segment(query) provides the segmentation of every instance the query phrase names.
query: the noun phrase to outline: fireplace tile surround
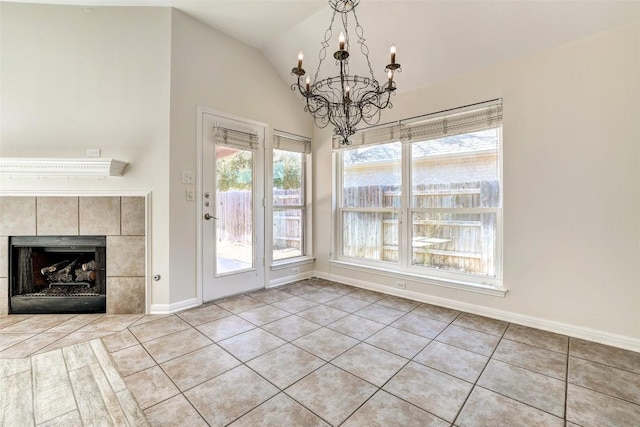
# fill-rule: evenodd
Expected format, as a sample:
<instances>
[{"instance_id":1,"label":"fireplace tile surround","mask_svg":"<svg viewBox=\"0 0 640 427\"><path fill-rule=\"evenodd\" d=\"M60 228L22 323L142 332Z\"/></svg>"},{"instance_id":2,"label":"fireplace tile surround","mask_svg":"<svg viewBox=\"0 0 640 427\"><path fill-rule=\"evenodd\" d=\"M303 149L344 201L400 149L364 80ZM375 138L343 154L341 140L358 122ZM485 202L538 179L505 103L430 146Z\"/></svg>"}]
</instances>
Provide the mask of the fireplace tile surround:
<instances>
[{"instance_id":1,"label":"fireplace tile surround","mask_svg":"<svg viewBox=\"0 0 640 427\"><path fill-rule=\"evenodd\" d=\"M141 196L1 196L0 200L0 315L8 313L8 287L9 283L8 260L8 236L103 235L107 236L107 302L106 313L111 314L141 314L145 312L145 290L146 286L145 269L145 198Z\"/></svg>"}]
</instances>

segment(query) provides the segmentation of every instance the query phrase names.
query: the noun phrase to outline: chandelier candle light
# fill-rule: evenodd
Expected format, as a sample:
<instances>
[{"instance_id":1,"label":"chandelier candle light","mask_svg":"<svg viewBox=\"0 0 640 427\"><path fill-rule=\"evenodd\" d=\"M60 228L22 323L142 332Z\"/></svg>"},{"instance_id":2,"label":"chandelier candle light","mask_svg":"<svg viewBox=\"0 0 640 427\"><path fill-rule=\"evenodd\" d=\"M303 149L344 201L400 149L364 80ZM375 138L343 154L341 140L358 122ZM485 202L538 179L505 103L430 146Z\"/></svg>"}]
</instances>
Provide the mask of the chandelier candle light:
<instances>
[{"instance_id":1,"label":"chandelier candle light","mask_svg":"<svg viewBox=\"0 0 640 427\"><path fill-rule=\"evenodd\" d=\"M291 89L300 93L306 101L305 110L313 116L316 126L324 129L330 122L335 128L333 136L340 139L341 144L350 145L349 138L357 131L356 126L361 121L369 125L374 125L380 122L381 110L392 107L390 100L391 95L396 89L393 73L401 71L400 64L396 63L396 46L392 45L390 51L391 63L386 66L387 82L382 85L375 79L368 55L369 51L364 39L362 27L359 23L355 11L360 0L328 0L334 12L319 54L319 63L312 83L310 75L302 82L306 72L302 67L303 53L299 51L297 67L293 68L291 74L297 76L297 83L292 84ZM366 61L370 77L349 74L349 50L348 13L353 13L357 42ZM339 48L333 55L339 68L339 75L318 80L321 66L326 56L326 50L333 35L333 24L338 13L345 31L340 32L338 40Z\"/></svg>"}]
</instances>

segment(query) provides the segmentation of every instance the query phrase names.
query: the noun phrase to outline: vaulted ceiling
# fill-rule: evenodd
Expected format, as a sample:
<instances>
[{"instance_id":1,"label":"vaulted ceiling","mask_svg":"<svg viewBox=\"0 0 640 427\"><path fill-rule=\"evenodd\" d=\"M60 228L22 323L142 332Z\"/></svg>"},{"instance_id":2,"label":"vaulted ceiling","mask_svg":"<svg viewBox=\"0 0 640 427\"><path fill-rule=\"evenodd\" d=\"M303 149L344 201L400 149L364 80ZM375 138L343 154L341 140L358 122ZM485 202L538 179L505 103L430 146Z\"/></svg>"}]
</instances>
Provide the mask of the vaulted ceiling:
<instances>
[{"instance_id":1,"label":"vaulted ceiling","mask_svg":"<svg viewBox=\"0 0 640 427\"><path fill-rule=\"evenodd\" d=\"M361 0L356 10L370 53L371 63L378 79L384 79L384 67L389 61L389 46L395 42L403 71L396 79L400 92L427 85L464 73L541 50L552 48L622 25L640 20L640 0L598 0L594 1L566 0L561 1L431 0ZM48 3L99 6L171 6L260 50L288 83L294 79L289 75L300 49L304 51L306 71L314 71L318 63L318 53L333 12L326 1L307 0L68 0L40 0L36 3ZM337 46L336 22L332 39L336 39L328 49L328 58ZM358 73L363 64L354 61L351 72ZM323 68L332 66L332 61L325 61Z\"/></svg>"}]
</instances>

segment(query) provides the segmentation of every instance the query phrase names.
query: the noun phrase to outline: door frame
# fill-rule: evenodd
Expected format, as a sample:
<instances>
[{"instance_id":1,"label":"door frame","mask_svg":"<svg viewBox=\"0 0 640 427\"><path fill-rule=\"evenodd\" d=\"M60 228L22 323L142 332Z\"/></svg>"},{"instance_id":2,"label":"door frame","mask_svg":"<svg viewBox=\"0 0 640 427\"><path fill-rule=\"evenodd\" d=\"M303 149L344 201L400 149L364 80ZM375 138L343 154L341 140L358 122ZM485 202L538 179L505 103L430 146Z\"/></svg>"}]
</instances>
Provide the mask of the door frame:
<instances>
[{"instance_id":1,"label":"door frame","mask_svg":"<svg viewBox=\"0 0 640 427\"><path fill-rule=\"evenodd\" d=\"M271 134L269 126L265 123L249 119L239 116L223 112L213 109L197 105L197 125L196 170L196 279L196 298L199 305L203 304L204 283L203 270L203 223L202 219L204 214L203 203L203 149L204 145L203 124L205 115L212 115L253 125L263 127L265 132L263 163L266 163L267 150L270 145L267 142ZM263 198L266 202L267 195L266 180L266 164L263 166L263 174L262 178L263 186ZM269 280L268 273L268 269L263 265L264 272L263 277L263 287L266 287ZM257 203L258 206L262 204L265 211L263 217L263 228L266 233L266 221L267 215L266 208L266 203ZM266 261L267 241L265 237L264 242L263 255ZM256 262L260 262L259 258Z\"/></svg>"}]
</instances>

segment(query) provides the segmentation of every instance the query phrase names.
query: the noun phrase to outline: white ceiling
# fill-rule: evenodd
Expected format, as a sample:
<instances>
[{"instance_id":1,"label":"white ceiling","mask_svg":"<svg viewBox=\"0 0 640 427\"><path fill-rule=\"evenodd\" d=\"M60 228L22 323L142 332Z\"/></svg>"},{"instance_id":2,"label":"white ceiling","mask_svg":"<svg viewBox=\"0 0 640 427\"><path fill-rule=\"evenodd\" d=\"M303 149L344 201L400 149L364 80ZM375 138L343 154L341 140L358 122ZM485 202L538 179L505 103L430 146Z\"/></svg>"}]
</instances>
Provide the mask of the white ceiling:
<instances>
[{"instance_id":1,"label":"white ceiling","mask_svg":"<svg viewBox=\"0 0 640 427\"><path fill-rule=\"evenodd\" d=\"M412 89L540 50L556 47L640 19L640 0L597 0L593 1L569 0L502 0L362 0L356 10L370 53L371 63L378 79L385 78L383 71L389 60L389 46L394 42L398 50L397 58L404 70L396 79L400 91ZM318 62L318 52L332 13L327 1L307 0L78 0L40 0L32 3L47 3L98 6L169 6L174 7L217 29L259 49L287 82L292 82L291 70L296 64L297 53L301 48L305 53L305 69L314 73ZM351 72L362 73L358 60L360 56L352 46ZM334 26L335 40L327 50L329 59L337 46L338 22ZM323 63L321 74L334 73L333 60Z\"/></svg>"}]
</instances>

